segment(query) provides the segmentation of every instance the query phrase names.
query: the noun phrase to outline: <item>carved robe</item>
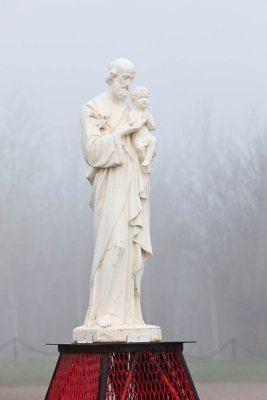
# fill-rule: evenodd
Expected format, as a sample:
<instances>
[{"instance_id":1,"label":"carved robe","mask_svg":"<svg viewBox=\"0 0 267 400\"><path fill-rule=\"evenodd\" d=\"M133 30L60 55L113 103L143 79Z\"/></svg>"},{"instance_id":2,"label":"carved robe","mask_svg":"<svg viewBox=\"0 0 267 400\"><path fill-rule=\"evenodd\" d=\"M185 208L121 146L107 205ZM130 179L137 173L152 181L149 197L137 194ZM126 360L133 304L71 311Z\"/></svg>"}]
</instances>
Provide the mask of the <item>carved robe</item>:
<instances>
[{"instance_id":1,"label":"carved robe","mask_svg":"<svg viewBox=\"0 0 267 400\"><path fill-rule=\"evenodd\" d=\"M100 320L107 318L111 320L112 326L139 324L144 324L141 312L140 301L140 284L143 272L144 261L152 254L149 225L149 201L148 192L149 174L142 171L130 135L121 138L117 133L119 127L127 123L130 109L126 104L115 127L103 105L102 94L83 106L81 118L83 152L88 171L87 176L92 186L92 192L90 204L94 212L94 229L95 245L90 284L90 301L84 325L89 326L97 326Z\"/></svg>"}]
</instances>

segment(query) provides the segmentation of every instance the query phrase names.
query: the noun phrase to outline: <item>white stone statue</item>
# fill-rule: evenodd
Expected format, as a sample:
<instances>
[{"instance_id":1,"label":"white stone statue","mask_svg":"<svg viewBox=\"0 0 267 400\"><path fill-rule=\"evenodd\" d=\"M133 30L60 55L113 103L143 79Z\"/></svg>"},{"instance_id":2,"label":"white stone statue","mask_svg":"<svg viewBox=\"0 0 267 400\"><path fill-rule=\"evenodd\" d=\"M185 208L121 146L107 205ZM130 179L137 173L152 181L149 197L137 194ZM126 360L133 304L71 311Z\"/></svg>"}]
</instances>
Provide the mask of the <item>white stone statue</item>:
<instances>
[{"instance_id":1,"label":"white stone statue","mask_svg":"<svg viewBox=\"0 0 267 400\"><path fill-rule=\"evenodd\" d=\"M134 92L133 97L136 108L134 115L130 115L131 110L126 101L129 94L129 88L135 76L135 68L132 62L126 59L120 58L113 61L110 65L106 81L109 86L109 90L83 105L81 116L82 140L83 153L87 168L87 176L92 186L91 204L94 214L94 226L95 244L90 286L90 298L88 310L83 326L74 329L73 338L74 342L133 341L160 341L162 332L159 327L145 324L142 317L140 301L140 287L144 263L152 254L149 220L149 169L142 166L138 154L139 149L149 148L150 142L148 138L140 145L141 137L152 136L149 131L154 127L153 117L146 111L147 104L141 107L140 92ZM141 132L139 140L137 132L145 128L146 133ZM154 153L147 158L149 164ZM136 135L135 146L132 136ZM147 93L142 99L147 99Z\"/></svg>"}]
</instances>

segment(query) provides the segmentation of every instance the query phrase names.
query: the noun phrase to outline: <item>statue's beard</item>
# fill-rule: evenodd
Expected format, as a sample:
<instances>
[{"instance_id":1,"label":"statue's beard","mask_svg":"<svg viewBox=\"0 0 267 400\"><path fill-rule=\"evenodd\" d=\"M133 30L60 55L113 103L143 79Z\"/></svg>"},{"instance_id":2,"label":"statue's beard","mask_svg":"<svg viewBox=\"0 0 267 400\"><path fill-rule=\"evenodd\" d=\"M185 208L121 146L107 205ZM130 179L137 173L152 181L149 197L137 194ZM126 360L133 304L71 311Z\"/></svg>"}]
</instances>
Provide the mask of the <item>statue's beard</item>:
<instances>
[{"instance_id":1,"label":"statue's beard","mask_svg":"<svg viewBox=\"0 0 267 400\"><path fill-rule=\"evenodd\" d=\"M117 97L121 100L124 100L128 97L129 93L129 89L123 85L122 85L115 80L114 80L111 85L112 91L116 97Z\"/></svg>"}]
</instances>

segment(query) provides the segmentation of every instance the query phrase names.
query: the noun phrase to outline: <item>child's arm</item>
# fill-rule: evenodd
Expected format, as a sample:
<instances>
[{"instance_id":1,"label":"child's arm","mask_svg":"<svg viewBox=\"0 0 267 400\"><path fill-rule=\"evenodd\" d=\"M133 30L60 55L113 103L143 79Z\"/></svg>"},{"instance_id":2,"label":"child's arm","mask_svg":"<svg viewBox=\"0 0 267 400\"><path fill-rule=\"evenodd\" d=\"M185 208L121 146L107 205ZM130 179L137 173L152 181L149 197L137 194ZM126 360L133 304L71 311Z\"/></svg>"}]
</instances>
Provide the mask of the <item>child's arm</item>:
<instances>
[{"instance_id":1,"label":"child's arm","mask_svg":"<svg viewBox=\"0 0 267 400\"><path fill-rule=\"evenodd\" d=\"M146 125L148 129L149 130L151 131L156 129L156 127L154 119L152 115L148 112L147 113L147 118Z\"/></svg>"}]
</instances>

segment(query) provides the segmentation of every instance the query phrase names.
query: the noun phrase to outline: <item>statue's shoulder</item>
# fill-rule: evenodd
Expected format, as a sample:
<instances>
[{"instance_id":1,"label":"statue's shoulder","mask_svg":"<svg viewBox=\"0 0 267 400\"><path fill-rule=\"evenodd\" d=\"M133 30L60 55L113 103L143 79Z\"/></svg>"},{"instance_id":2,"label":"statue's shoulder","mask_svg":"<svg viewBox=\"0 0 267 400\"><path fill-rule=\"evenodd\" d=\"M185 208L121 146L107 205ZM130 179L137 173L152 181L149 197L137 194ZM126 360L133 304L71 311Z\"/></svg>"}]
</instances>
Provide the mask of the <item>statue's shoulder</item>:
<instances>
[{"instance_id":1,"label":"statue's shoulder","mask_svg":"<svg viewBox=\"0 0 267 400\"><path fill-rule=\"evenodd\" d=\"M110 110L110 103L108 99L107 98L107 93L105 92L101 94L85 103L82 109L82 112L86 113L87 116L88 114L88 110L90 116L97 117L99 118L108 115L110 115L111 111ZM131 109L129 105L126 101L123 109L123 113L127 113L128 114L131 110Z\"/></svg>"},{"instance_id":2,"label":"statue's shoulder","mask_svg":"<svg viewBox=\"0 0 267 400\"><path fill-rule=\"evenodd\" d=\"M85 118L86 119L89 117L91 117L95 119L101 119L101 117L104 112L104 108L103 103L104 105L103 96L102 94L86 102L82 107L81 114L81 118L83 119Z\"/></svg>"},{"instance_id":3,"label":"statue's shoulder","mask_svg":"<svg viewBox=\"0 0 267 400\"><path fill-rule=\"evenodd\" d=\"M85 103L83 107L94 109L99 111L103 110L103 109L105 105L105 93L103 93Z\"/></svg>"}]
</instances>

